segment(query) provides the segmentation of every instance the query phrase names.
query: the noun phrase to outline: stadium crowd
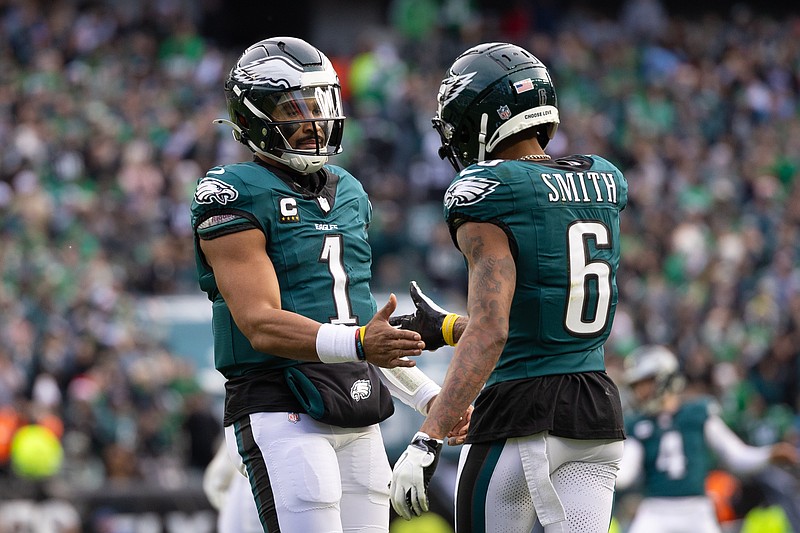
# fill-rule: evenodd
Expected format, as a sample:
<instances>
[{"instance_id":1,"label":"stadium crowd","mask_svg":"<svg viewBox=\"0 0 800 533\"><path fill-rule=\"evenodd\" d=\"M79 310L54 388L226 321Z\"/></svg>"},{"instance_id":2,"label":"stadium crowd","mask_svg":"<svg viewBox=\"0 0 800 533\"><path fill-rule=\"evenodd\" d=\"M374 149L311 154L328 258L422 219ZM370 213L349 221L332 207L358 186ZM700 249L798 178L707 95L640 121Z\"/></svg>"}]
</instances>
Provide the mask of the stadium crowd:
<instances>
[{"instance_id":1,"label":"stadium crowd","mask_svg":"<svg viewBox=\"0 0 800 533\"><path fill-rule=\"evenodd\" d=\"M409 279L418 279L437 299L458 308L465 288L465 270L441 220L441 196L453 173L435 152L439 141L430 124L438 81L457 52L480 41L503 40L531 49L553 71L564 125L548 147L549 154L601 153L623 169L630 183L630 202L622 217L624 238L617 319L607 350L610 373L618 371L625 356L639 344L656 343L672 346L692 384L719 397L730 425L752 445L799 438L800 272L800 70L800 17L774 18L742 6L693 18L670 15L657 1L628 1L620 12L605 15L579 8L563 11L516 1L497 11L471 9L466 2L391 1L385 28L365 29L352 53L330 50L344 86L347 111L344 151L336 161L362 180L373 201L374 290L404 293ZM0 3L0 322L0 477L16 476L9 464L10 438L16 426L32 421L50 426L61 438L67 458L61 475L90 488L118 479L151 478L166 482L188 469L200 470L211 458L218 424L191 365L151 336L135 310L140 297L198 293L188 212L195 181L216 164L242 159L244 149L211 120L224 115L223 71L242 50L226 48L200 32L198 8L190 1L92 2L6 0Z\"/></svg>"}]
</instances>

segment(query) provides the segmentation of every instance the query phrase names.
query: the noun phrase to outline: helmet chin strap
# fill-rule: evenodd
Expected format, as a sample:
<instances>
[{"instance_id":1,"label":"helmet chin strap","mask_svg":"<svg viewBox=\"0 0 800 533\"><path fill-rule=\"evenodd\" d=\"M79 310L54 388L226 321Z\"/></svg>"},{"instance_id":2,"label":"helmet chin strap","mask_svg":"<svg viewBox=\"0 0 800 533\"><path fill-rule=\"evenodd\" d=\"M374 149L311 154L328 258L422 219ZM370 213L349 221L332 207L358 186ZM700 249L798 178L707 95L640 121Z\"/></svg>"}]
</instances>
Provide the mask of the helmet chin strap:
<instances>
[{"instance_id":1,"label":"helmet chin strap","mask_svg":"<svg viewBox=\"0 0 800 533\"><path fill-rule=\"evenodd\" d=\"M486 134L488 123L488 114L483 113L481 117L480 131L478 135L478 155L477 160L480 162L485 160L486 148Z\"/></svg>"},{"instance_id":2,"label":"helmet chin strap","mask_svg":"<svg viewBox=\"0 0 800 533\"><path fill-rule=\"evenodd\" d=\"M286 153L281 161L283 162L301 174L310 174L320 170L328 160L327 156L312 157L295 154Z\"/></svg>"},{"instance_id":3,"label":"helmet chin strap","mask_svg":"<svg viewBox=\"0 0 800 533\"><path fill-rule=\"evenodd\" d=\"M315 156L313 157L285 152L279 157L273 154L264 151L255 146L252 141L248 141L248 146L255 152L289 167L300 174L311 174L320 170L328 160L328 156Z\"/></svg>"}]
</instances>

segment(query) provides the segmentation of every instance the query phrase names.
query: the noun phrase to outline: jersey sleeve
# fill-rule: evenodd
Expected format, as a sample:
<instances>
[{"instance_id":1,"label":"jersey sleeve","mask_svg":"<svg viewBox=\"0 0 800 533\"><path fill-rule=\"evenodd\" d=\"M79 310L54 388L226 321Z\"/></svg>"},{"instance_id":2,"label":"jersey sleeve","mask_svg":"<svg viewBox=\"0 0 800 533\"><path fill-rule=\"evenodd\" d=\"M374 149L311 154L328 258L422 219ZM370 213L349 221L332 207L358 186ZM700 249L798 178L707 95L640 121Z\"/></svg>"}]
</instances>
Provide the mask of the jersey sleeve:
<instances>
[{"instance_id":1,"label":"jersey sleeve","mask_svg":"<svg viewBox=\"0 0 800 533\"><path fill-rule=\"evenodd\" d=\"M618 183L618 203L617 203L619 211L624 210L627 204L628 196L628 183L622 171L611 162L601 156L593 155L592 157L594 160L602 165L614 170L619 178Z\"/></svg>"},{"instance_id":2,"label":"jersey sleeve","mask_svg":"<svg viewBox=\"0 0 800 533\"><path fill-rule=\"evenodd\" d=\"M253 211L253 197L244 181L229 167L215 167L208 171L205 176L198 181L195 191L191 210L192 216L192 225L199 239L207 240L249 229L261 228Z\"/></svg>"},{"instance_id":3,"label":"jersey sleeve","mask_svg":"<svg viewBox=\"0 0 800 533\"><path fill-rule=\"evenodd\" d=\"M452 240L457 246L456 233L459 227L467 221L497 223L508 213L515 209L515 203L512 189L504 180L509 177L499 177L495 171L495 167L490 160L479 165L473 165L459 173L445 192L444 201L444 216L450 230Z\"/></svg>"}]
</instances>

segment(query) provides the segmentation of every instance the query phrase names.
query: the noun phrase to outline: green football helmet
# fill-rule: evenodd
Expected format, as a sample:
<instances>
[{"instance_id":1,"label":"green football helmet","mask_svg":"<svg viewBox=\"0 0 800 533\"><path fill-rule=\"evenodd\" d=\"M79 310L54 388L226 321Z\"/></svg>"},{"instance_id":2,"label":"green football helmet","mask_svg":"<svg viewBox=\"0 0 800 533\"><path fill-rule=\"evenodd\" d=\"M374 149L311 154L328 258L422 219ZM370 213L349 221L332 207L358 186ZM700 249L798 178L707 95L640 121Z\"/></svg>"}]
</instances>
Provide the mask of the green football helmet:
<instances>
[{"instance_id":1,"label":"green football helmet","mask_svg":"<svg viewBox=\"0 0 800 533\"><path fill-rule=\"evenodd\" d=\"M528 51L516 45L505 43L486 43L471 48L460 55L450 68L439 89L437 114L432 119L434 127L441 137L440 157L448 159L456 170L486 159L488 154L505 138L528 128L536 128L537 138L543 149L555 133L559 123L556 94L547 67Z\"/></svg>"},{"instance_id":2,"label":"green football helmet","mask_svg":"<svg viewBox=\"0 0 800 533\"><path fill-rule=\"evenodd\" d=\"M327 161L329 156L340 153L344 121L340 86L337 74L328 58L319 50L301 39L290 37L275 37L260 41L246 49L230 72L225 84L225 92L230 120L219 119L214 122L229 124L233 129L233 136L253 151L279 162L303 174L316 173ZM293 134L309 124L315 127L300 146L294 147L288 143Z\"/></svg>"}]
</instances>

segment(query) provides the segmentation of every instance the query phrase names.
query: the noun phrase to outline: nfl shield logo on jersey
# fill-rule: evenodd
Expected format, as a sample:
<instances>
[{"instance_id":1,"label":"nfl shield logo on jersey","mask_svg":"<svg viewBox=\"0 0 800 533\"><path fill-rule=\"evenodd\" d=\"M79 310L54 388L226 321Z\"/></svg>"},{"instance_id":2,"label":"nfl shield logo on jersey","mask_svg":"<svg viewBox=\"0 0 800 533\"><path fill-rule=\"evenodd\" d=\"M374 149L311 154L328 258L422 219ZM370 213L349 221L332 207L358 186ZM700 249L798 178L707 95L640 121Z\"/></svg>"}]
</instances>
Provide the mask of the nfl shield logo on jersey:
<instances>
[{"instance_id":1,"label":"nfl shield logo on jersey","mask_svg":"<svg viewBox=\"0 0 800 533\"><path fill-rule=\"evenodd\" d=\"M370 380L366 379L362 379L354 382L351 388L350 392L351 398L357 402L361 400L365 399L369 397L371 393L371 384Z\"/></svg>"},{"instance_id":2,"label":"nfl shield logo on jersey","mask_svg":"<svg viewBox=\"0 0 800 533\"><path fill-rule=\"evenodd\" d=\"M299 422L300 420L300 413L290 412L288 414L288 421L295 424Z\"/></svg>"}]
</instances>

